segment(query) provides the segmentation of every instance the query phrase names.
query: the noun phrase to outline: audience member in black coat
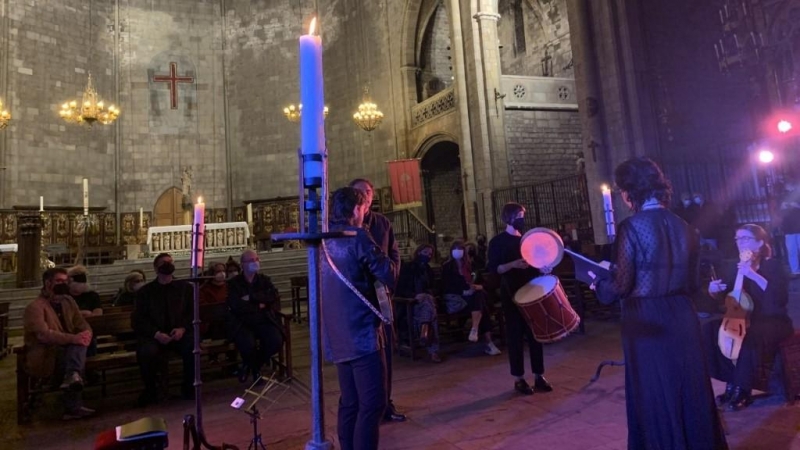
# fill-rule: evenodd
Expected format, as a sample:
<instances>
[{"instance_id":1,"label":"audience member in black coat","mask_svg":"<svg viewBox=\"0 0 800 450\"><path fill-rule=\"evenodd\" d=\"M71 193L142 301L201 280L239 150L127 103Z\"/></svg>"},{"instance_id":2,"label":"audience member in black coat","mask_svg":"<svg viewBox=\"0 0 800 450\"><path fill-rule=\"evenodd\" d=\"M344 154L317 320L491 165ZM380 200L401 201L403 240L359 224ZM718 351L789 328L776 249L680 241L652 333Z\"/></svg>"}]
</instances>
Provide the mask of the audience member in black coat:
<instances>
[{"instance_id":1,"label":"audience member in black coat","mask_svg":"<svg viewBox=\"0 0 800 450\"><path fill-rule=\"evenodd\" d=\"M139 404L143 406L158 401L157 376L159 372L166 377L168 370L168 351L174 351L181 355L183 362L183 374L181 390L183 398L194 398L194 367L192 330L193 310L192 306L193 292L191 285L173 278L175 267L171 255L162 252L155 259L153 264L158 277L139 290L132 316L132 326L138 338L137 358L146 390L139 396Z\"/></svg>"},{"instance_id":2,"label":"audience member in black coat","mask_svg":"<svg viewBox=\"0 0 800 450\"><path fill-rule=\"evenodd\" d=\"M429 244L422 244L415 250L412 261L402 265L396 292L396 297L411 298L416 300L413 311L413 318L406 317L405 320L413 320L420 337L421 342L427 349L432 362L439 363L441 359L438 354L439 344L439 337L436 305L432 290L434 275L429 263L433 256L434 252L433 246Z\"/></svg>"}]
</instances>

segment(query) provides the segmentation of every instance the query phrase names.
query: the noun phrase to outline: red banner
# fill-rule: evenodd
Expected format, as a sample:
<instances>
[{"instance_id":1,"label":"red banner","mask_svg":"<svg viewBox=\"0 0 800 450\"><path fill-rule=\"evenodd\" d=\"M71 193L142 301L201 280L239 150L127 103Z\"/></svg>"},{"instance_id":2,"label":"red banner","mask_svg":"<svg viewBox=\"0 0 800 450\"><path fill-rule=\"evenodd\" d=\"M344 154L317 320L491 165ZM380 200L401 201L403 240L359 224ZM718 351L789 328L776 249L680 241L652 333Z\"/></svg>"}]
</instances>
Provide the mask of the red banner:
<instances>
[{"instance_id":1,"label":"red banner","mask_svg":"<svg viewBox=\"0 0 800 450\"><path fill-rule=\"evenodd\" d=\"M387 162L394 206L394 210L414 208L413 207L422 207L422 187L420 175L420 159L408 159Z\"/></svg>"}]
</instances>

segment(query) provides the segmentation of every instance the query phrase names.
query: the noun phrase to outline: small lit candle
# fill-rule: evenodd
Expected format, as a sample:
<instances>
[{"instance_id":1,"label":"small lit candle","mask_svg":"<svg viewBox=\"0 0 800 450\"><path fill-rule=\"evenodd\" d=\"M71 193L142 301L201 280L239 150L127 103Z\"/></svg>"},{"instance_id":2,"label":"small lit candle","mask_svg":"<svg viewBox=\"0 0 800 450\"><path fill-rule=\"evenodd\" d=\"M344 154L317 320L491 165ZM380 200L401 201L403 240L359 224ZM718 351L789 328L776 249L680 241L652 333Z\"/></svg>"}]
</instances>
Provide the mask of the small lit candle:
<instances>
[{"instance_id":1,"label":"small lit candle","mask_svg":"<svg viewBox=\"0 0 800 450\"><path fill-rule=\"evenodd\" d=\"M611 191L608 185L603 184L602 187L603 204L604 216L606 224L607 234L609 242L613 242L615 235L615 229L613 205L612 200Z\"/></svg>"},{"instance_id":2,"label":"small lit candle","mask_svg":"<svg viewBox=\"0 0 800 450\"><path fill-rule=\"evenodd\" d=\"M202 197L198 197L198 200L194 208L194 218L192 232L192 248L191 259L192 267L195 268L202 269L204 260L203 256L204 244L204 235L205 205L202 200Z\"/></svg>"},{"instance_id":3,"label":"small lit candle","mask_svg":"<svg viewBox=\"0 0 800 450\"><path fill-rule=\"evenodd\" d=\"M84 214L85 216L89 214L89 189L88 178L83 178L83 202Z\"/></svg>"},{"instance_id":4,"label":"small lit candle","mask_svg":"<svg viewBox=\"0 0 800 450\"><path fill-rule=\"evenodd\" d=\"M247 222L248 224L252 224L253 222L253 214L252 203L248 203L247 206Z\"/></svg>"},{"instance_id":5,"label":"small lit candle","mask_svg":"<svg viewBox=\"0 0 800 450\"><path fill-rule=\"evenodd\" d=\"M43 202L43 196L40 196L40 206L39 211L42 212L44 211Z\"/></svg>"},{"instance_id":6,"label":"small lit candle","mask_svg":"<svg viewBox=\"0 0 800 450\"><path fill-rule=\"evenodd\" d=\"M139 227L140 229L143 228L143 209L144 208L140 207L139 212Z\"/></svg>"}]
</instances>

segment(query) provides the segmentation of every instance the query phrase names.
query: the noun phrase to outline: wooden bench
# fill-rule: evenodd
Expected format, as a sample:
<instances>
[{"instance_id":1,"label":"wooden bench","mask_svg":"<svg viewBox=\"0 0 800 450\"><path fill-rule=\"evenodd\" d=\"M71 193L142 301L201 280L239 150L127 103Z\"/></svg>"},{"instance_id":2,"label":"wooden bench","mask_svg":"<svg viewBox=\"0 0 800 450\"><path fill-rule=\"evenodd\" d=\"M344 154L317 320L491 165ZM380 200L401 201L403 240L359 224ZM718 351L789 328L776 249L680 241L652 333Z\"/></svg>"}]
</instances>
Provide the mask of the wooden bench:
<instances>
[{"instance_id":1,"label":"wooden bench","mask_svg":"<svg viewBox=\"0 0 800 450\"><path fill-rule=\"evenodd\" d=\"M100 379L98 383L103 397L107 396L107 371L137 367L137 362L135 349L136 341L131 324L131 311L112 314L87 318L98 340L98 354L86 359L85 371L100 373ZM49 392L55 392L55 387L49 385L48 380L31 377L24 371L26 354L24 345L13 348L16 355L17 393L17 420L19 424L27 422L31 415L34 403L39 395ZM291 316L279 313L285 337L284 346L271 362L280 377L289 380L293 378L292 346L290 325L292 320ZM208 355L210 361L215 361L217 368L238 364L238 360L234 359L220 365L217 359L218 355L235 351L234 345L225 338L218 338L201 341L201 355ZM200 306L200 318L213 318L213 320L224 320L224 314L219 314L223 308L227 311L225 303Z\"/></svg>"},{"instance_id":2,"label":"wooden bench","mask_svg":"<svg viewBox=\"0 0 800 450\"><path fill-rule=\"evenodd\" d=\"M9 352L10 348L8 344L9 322L9 311L10 303L6 302L4 303L0 303L0 359L4 358Z\"/></svg>"},{"instance_id":3,"label":"wooden bench","mask_svg":"<svg viewBox=\"0 0 800 450\"><path fill-rule=\"evenodd\" d=\"M760 369L759 374L753 387L758 390L766 392L773 392L778 391L782 388L787 403L794 404L797 400L800 393L800 329L793 335L782 342L779 346L778 352L772 365L763 364ZM780 382L782 386L775 387L774 382Z\"/></svg>"}]
</instances>

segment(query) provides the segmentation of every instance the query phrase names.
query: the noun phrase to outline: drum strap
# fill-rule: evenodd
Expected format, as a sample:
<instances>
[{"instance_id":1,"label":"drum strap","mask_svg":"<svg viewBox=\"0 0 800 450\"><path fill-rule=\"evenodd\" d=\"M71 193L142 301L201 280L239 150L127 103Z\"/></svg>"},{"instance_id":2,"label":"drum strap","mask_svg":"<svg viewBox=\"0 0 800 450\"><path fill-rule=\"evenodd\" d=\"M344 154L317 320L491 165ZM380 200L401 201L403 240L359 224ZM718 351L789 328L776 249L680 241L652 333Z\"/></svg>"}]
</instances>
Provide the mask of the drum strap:
<instances>
[{"instance_id":1,"label":"drum strap","mask_svg":"<svg viewBox=\"0 0 800 450\"><path fill-rule=\"evenodd\" d=\"M324 239L322 242L322 249L329 265L337 276L352 292L356 294L361 301L384 323L388 325L392 324L393 320L393 313L386 286L378 281L375 282L376 293L378 298L379 304L381 311L374 307L370 301L364 297L362 293L350 283L350 282L340 271L334 263L327 250Z\"/></svg>"}]
</instances>

